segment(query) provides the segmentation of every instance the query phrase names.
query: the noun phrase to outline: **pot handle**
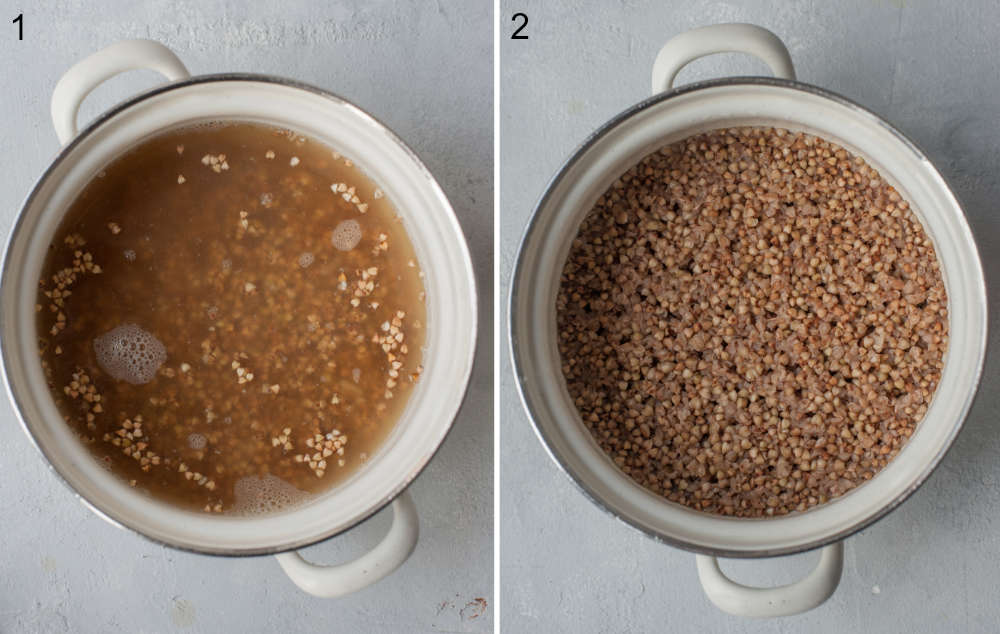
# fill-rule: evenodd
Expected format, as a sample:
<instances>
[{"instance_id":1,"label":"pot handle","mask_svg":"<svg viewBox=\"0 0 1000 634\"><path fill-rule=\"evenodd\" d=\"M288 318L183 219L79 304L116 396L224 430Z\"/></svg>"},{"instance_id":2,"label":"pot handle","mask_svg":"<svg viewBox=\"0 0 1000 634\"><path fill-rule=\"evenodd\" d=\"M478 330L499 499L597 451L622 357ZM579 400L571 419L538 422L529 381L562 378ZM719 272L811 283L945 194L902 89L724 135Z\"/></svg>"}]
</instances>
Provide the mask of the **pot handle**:
<instances>
[{"instance_id":1,"label":"pot handle","mask_svg":"<svg viewBox=\"0 0 1000 634\"><path fill-rule=\"evenodd\" d=\"M92 90L105 81L119 74L130 70L145 69L157 71L172 81L189 78L191 74L173 52L162 44L151 40L136 39L118 42L92 54L72 66L59 80L53 92L51 102L51 116L60 143L64 145L76 136L78 131L76 121L80 104Z\"/></svg>"},{"instance_id":2,"label":"pot handle","mask_svg":"<svg viewBox=\"0 0 1000 634\"><path fill-rule=\"evenodd\" d=\"M795 79L795 72L788 50L780 39L772 32L756 25L740 23L731 23L706 26L682 33L669 40L658 53L652 69L652 95L670 90L679 71L692 61L715 53L733 52L750 54L767 63L777 78Z\"/></svg>"},{"instance_id":3,"label":"pot handle","mask_svg":"<svg viewBox=\"0 0 1000 634\"><path fill-rule=\"evenodd\" d=\"M700 581L707 596L717 607L730 614L749 617L769 617L788 616L810 610L822 604L833 594L839 583L842 574L844 553L844 543L840 541L823 548L819 563L808 576L798 582L773 588L757 588L739 584L729 579L722 571L716 557L704 555L696 555L697 568Z\"/></svg>"},{"instance_id":4,"label":"pot handle","mask_svg":"<svg viewBox=\"0 0 1000 634\"><path fill-rule=\"evenodd\" d=\"M415 548L419 531L419 521L414 503L408 492L404 491L392 502L393 522L388 533L378 545L357 559L343 564L326 566L308 562L296 551L277 554L276 558L287 575L299 588L308 593L322 598L334 598L355 592L375 583L390 574L406 561Z\"/></svg>"}]
</instances>

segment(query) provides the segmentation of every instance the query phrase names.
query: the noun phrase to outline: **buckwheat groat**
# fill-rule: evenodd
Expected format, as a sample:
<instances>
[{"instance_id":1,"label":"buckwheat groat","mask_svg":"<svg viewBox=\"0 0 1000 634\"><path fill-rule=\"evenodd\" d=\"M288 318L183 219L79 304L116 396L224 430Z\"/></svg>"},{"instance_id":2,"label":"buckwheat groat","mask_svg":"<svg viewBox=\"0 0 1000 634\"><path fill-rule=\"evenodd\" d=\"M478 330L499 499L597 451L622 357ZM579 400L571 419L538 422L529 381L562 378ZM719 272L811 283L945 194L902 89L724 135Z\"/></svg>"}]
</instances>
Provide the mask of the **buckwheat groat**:
<instances>
[{"instance_id":1,"label":"buckwheat groat","mask_svg":"<svg viewBox=\"0 0 1000 634\"><path fill-rule=\"evenodd\" d=\"M585 220L567 258L557 302L559 345L568 390L594 438L626 474L653 492L701 511L744 517L780 515L822 504L870 479L897 454L924 415L941 375L948 331L946 296L932 242L901 196L868 164L829 141L780 129L750 128L712 131L663 148L623 174L600 199Z\"/></svg>"}]
</instances>

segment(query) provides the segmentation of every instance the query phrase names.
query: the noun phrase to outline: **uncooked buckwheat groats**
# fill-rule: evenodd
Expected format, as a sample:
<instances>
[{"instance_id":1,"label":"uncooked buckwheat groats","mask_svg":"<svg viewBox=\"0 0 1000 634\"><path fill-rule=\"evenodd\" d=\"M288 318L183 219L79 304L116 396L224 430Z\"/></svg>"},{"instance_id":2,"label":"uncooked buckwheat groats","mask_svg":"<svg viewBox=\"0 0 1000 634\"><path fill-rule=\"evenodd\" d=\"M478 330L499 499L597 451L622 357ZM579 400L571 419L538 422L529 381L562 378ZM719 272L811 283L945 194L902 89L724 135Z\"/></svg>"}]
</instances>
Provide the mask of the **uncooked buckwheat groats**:
<instances>
[{"instance_id":1,"label":"uncooked buckwheat groats","mask_svg":"<svg viewBox=\"0 0 1000 634\"><path fill-rule=\"evenodd\" d=\"M559 344L568 391L596 441L628 476L657 494L702 511L744 517L780 515L822 504L870 479L897 454L924 415L941 375L948 332L946 296L933 244L903 198L866 161L819 137L770 128L714 130L662 148L631 168L607 190L584 221L568 256L557 301Z\"/></svg>"},{"instance_id":2,"label":"uncooked buckwheat groats","mask_svg":"<svg viewBox=\"0 0 1000 634\"><path fill-rule=\"evenodd\" d=\"M47 252L36 305L41 365L54 398L67 423L101 463L138 491L183 508L209 513L263 514L299 503L344 481L367 461L393 429L421 373L426 314L422 273L402 222L388 196L347 158L324 144L293 131L238 121L222 121L171 130L147 139L111 163L76 197Z\"/></svg>"}]
</instances>

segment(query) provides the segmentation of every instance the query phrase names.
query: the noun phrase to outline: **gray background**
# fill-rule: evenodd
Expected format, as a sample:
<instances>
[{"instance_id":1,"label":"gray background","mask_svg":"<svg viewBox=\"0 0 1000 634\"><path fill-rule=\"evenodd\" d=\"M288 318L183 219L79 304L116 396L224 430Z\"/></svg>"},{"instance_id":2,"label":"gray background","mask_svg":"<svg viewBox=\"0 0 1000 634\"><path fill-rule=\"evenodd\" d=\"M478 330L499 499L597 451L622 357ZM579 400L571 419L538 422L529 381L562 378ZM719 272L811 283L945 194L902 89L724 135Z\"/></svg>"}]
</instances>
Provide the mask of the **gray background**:
<instances>
[{"instance_id":1,"label":"gray background","mask_svg":"<svg viewBox=\"0 0 1000 634\"><path fill-rule=\"evenodd\" d=\"M460 217L477 266L482 328L476 371L462 414L439 454L411 488L421 516L421 538L411 559L389 578L355 595L335 600L316 599L298 591L271 557L230 559L194 555L160 547L105 523L76 502L48 470L19 427L5 397L0 404L0 632L28 633L85 632L485 632L493 630L492 381L492 6L487 0L427 3L268 1L97 2L84 0L15 3L3 0L0 15L0 56L4 69L0 114L4 123L0 223L5 237L25 194L53 157L58 145L48 116L50 92L61 73L83 56L122 38L148 37L170 45L192 72L251 71L291 77L337 92L374 114L406 140L438 178ZM316 562L344 561L377 543L389 525L389 514L384 511L372 521L306 552ZM158 75L147 71L125 74L98 89L84 104L82 119L86 121L123 98L161 82ZM11 19L24 10L25 40L18 42ZM479 596L489 601L485 611L469 603Z\"/></svg>"},{"instance_id":2,"label":"gray background","mask_svg":"<svg viewBox=\"0 0 1000 634\"><path fill-rule=\"evenodd\" d=\"M997 202L1000 198L1000 71L995 48L1000 6L994 2L841 1L749 2L639 1L581 3L569 0L501 1L501 289L504 299L517 244L533 205L565 157L596 127L648 94L652 60L667 38L693 27L736 20L756 23L775 31L789 47L800 79L846 95L886 117L924 148L963 200L980 248L988 279L996 281L999 266ZM986 368L983 388L960 438L927 484L889 517L848 541L841 587L828 603L808 614L765 622L726 616L707 601L699 586L692 554L656 543L603 513L580 494L544 453L520 408L505 344L501 356L501 597L503 630L513 632L993 632L1000 628L1000 490L1000 431L995 427L1000 397L1000 358L994 349ZM725 562L722 567L744 583L781 584L800 578L818 559L815 552L777 560ZM736 54L698 60L679 75L679 83L731 74L770 74L761 62ZM528 41L510 41L512 13L529 14ZM998 307L993 293L991 347L996 345Z\"/></svg>"}]
</instances>

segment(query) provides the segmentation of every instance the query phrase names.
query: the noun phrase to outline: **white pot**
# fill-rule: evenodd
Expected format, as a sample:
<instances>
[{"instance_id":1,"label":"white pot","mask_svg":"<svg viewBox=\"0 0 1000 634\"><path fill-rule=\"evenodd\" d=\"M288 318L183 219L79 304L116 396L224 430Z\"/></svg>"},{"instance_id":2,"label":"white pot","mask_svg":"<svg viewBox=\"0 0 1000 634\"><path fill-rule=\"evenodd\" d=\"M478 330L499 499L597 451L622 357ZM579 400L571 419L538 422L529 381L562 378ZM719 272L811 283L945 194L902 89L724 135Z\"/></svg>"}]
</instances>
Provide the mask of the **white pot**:
<instances>
[{"instance_id":1,"label":"white pot","mask_svg":"<svg viewBox=\"0 0 1000 634\"><path fill-rule=\"evenodd\" d=\"M415 546L418 526L415 508L404 490L430 460L448 432L462 402L472 366L477 322L474 278L467 247L452 208L434 178L409 148L376 119L340 97L293 81L253 75L191 76L169 49L155 42L136 40L113 45L76 64L59 82L52 97L52 117L63 149L35 185L18 216L5 251L0 292L0 337L8 393L27 433L57 473L86 505L110 522L131 529L165 545L204 553L238 555L277 553L284 569L301 588L319 596L334 596L357 590L385 576L404 562ZM173 127L206 120L248 120L290 128L336 148L379 184L399 212L425 274L428 327L422 375L392 433L364 466L342 483L305 505L272 515L255 517L215 516L179 510L136 491L99 466L61 418L47 388L36 347L35 296L46 250L70 202L99 170L145 138ZM360 559L342 566L325 567L309 564L292 551L350 529L392 501L395 513L393 525L384 541ZM109 110L78 135L75 122L79 103L97 85L122 71L139 68L157 70L172 81Z\"/></svg>"},{"instance_id":2,"label":"white pot","mask_svg":"<svg viewBox=\"0 0 1000 634\"><path fill-rule=\"evenodd\" d=\"M513 277L510 301L510 345L521 397L538 435L552 457L589 498L609 512L659 540L696 552L700 578L710 599L727 612L755 616L777 616L812 609L831 595L840 579L843 556L843 539L888 513L917 488L931 473L955 438L972 403L982 369L986 344L987 304L984 279L976 246L960 205L930 161L911 141L877 115L833 93L796 81L787 50L774 34L755 26L732 24L707 27L679 35L664 46L653 67L653 97L620 114L588 138L555 176L537 206L522 241ZM940 384L923 421L898 456L873 479L842 497L804 512L766 519L734 519L698 512L647 491L619 470L592 439L571 401L562 376L556 334L555 299L564 262L584 216L615 179L649 153L665 145L711 129L735 126L776 126L814 134L837 143L867 160L910 202L937 251L947 292L950 339ZM826 546L816 570L803 581L781 588L760 589L744 587L723 577L715 556L762 557L798 552ZM778 78L728 78L670 89L677 72L688 62L713 52L752 53L768 63Z\"/></svg>"}]
</instances>

